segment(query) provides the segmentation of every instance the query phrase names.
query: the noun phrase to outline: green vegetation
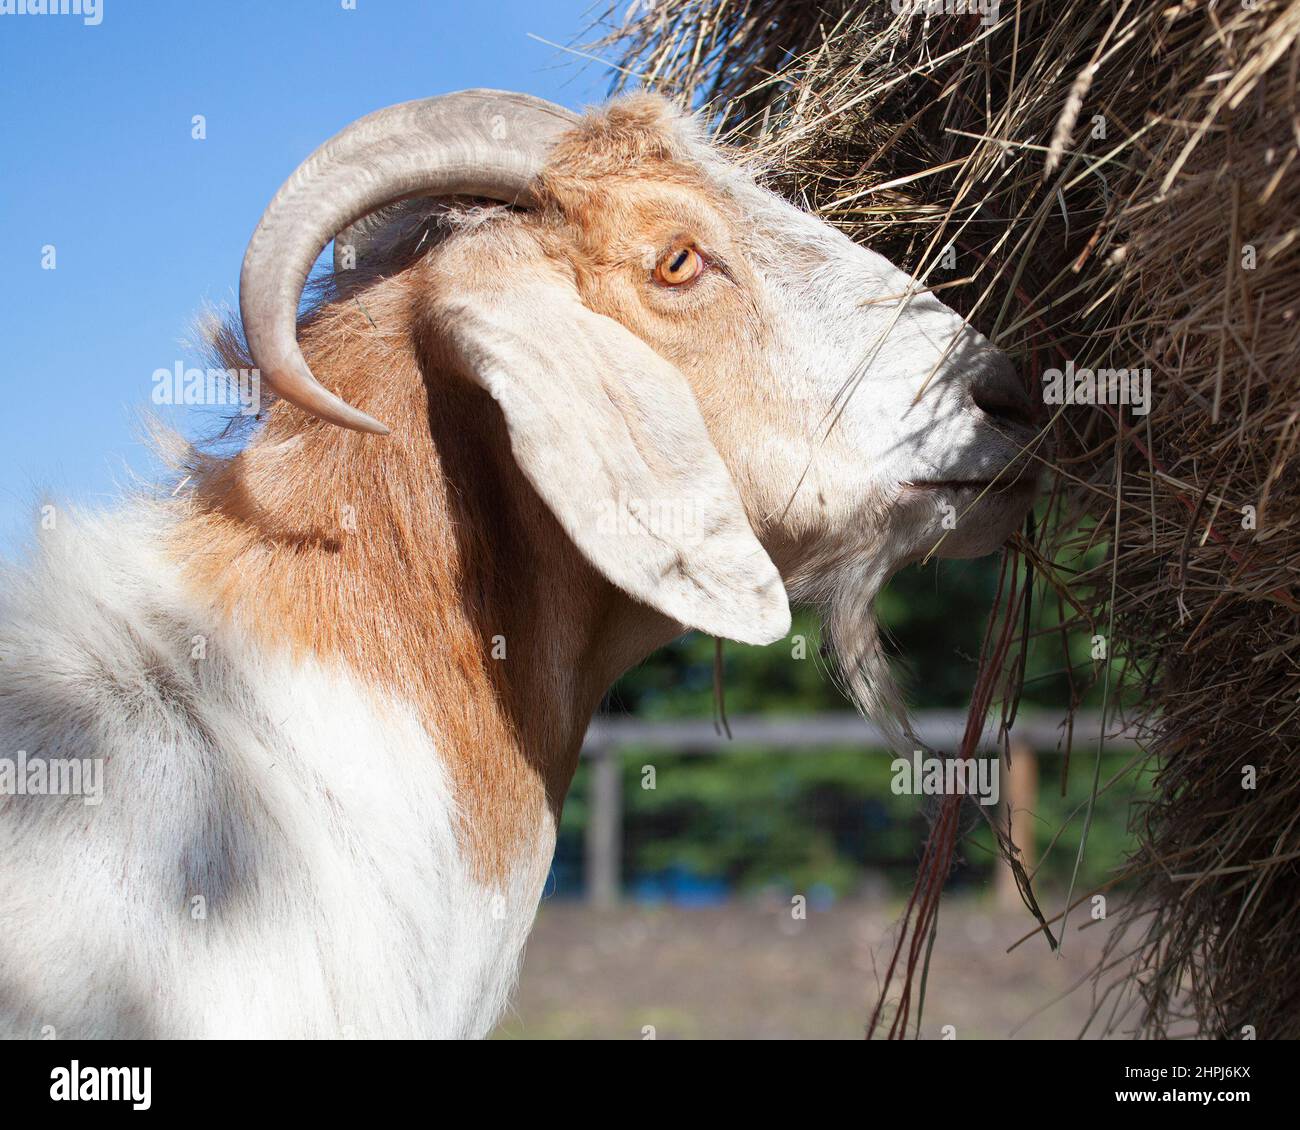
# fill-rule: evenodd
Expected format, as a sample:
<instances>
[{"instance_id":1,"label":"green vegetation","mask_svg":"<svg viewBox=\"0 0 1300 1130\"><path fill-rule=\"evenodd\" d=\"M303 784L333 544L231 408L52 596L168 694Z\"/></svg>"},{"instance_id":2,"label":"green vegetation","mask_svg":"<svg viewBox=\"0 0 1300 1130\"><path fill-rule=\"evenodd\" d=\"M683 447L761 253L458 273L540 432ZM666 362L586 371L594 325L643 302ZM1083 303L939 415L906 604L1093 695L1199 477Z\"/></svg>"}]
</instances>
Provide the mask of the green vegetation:
<instances>
[{"instance_id":1,"label":"green vegetation","mask_svg":"<svg viewBox=\"0 0 1300 1130\"><path fill-rule=\"evenodd\" d=\"M910 884L926 829L922 801L890 792L890 755L860 748L808 751L737 749L720 755L634 749L624 755L625 882L644 893L647 878L668 874L744 894L766 888L845 895L883 878L898 890ZM997 583L997 559L974 562L942 562L904 572L882 594L877 608L911 705L916 709L965 708L976 673L977 656ZM725 645L725 690L727 713L793 716L850 709L834 681L833 661L821 653L819 624L813 611L800 610L789 641L766 648ZM623 678L610 693L607 709L652 719L713 717L714 640L694 634L658 652ZM1086 858L1080 872L1081 891L1107 878L1128 850L1128 805L1141 789L1134 773L1122 773L1130 755L1110 752L1103 757L1101 783L1120 777L1098 800ZM1071 694L1060 634L1052 630L1059 614L1054 601L1034 610L1036 632L1026 662L1024 710L1043 709L1059 717ZM1067 817L1086 801L1092 785L1095 751L1076 747L1069 767L1067 796L1061 797L1062 756L1041 750L1037 846L1041 853ZM588 773L582 765L566 805L556 866L561 889L580 889L582 838L587 818ZM953 882L985 884L993 870L992 838L982 819L972 810ZM1073 869L1082 809L1044 863L1037 888L1065 888ZM1077 634L1068 640L1078 691L1089 706L1099 704L1089 638ZM655 767L654 789L641 787L644 766Z\"/></svg>"}]
</instances>

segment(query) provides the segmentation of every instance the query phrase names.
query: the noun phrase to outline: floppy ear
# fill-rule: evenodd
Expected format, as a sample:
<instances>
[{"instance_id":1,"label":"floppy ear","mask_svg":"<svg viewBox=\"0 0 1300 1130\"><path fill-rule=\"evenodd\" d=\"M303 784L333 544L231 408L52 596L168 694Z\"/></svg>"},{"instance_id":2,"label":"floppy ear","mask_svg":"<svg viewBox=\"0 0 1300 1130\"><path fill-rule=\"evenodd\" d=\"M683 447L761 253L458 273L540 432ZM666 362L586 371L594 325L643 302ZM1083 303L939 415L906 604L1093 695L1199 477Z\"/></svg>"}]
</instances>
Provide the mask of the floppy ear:
<instances>
[{"instance_id":1,"label":"floppy ear","mask_svg":"<svg viewBox=\"0 0 1300 1130\"><path fill-rule=\"evenodd\" d=\"M791 627L788 603L780 576L753 533L732 480L711 441L692 392L683 374L622 325L583 306L574 283L546 262L513 260L498 271L477 270L436 300L437 315L459 368L492 396L503 412L516 462L578 548L603 575L626 592L684 625L744 643L763 644L782 638Z\"/></svg>"}]
</instances>

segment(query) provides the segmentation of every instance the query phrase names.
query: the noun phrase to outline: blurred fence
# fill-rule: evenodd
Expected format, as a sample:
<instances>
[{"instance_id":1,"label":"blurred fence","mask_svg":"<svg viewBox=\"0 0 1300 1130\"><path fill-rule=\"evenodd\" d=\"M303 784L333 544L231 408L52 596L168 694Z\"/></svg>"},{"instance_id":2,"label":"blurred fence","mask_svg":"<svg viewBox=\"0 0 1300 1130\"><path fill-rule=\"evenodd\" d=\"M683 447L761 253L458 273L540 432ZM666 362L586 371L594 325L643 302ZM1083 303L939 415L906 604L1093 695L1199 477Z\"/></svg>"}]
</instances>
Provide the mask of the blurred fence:
<instances>
[{"instance_id":1,"label":"blurred fence","mask_svg":"<svg viewBox=\"0 0 1300 1130\"><path fill-rule=\"evenodd\" d=\"M829 748L861 747L868 752L889 748L880 729L854 713L844 712L792 719L740 716L729 719L730 737L712 722L699 720L651 721L628 717L599 716L592 721L580 754L590 762L589 812L585 836L585 880L587 900L596 906L613 906L620 898L623 849L623 755L634 750L656 749L682 754L716 754L757 749L810 755ZM1060 752L1067 731L1058 719L1021 715L1010 732L1010 764L1003 772L1000 804L1011 808L1013 839L1031 867L1034 854L1032 813L1036 807L1039 754ZM932 751L955 751L966 726L966 712L934 710L912 716L915 737ZM1094 749L1103 736L1107 750L1134 749L1138 745L1132 731L1113 726L1102 733L1103 720L1098 713L1080 714L1074 717L1071 740L1074 750ZM1009 869L1002 865L998 878L999 899L1009 902L1019 901ZM988 754L1002 748L994 722L989 723L977 748Z\"/></svg>"}]
</instances>

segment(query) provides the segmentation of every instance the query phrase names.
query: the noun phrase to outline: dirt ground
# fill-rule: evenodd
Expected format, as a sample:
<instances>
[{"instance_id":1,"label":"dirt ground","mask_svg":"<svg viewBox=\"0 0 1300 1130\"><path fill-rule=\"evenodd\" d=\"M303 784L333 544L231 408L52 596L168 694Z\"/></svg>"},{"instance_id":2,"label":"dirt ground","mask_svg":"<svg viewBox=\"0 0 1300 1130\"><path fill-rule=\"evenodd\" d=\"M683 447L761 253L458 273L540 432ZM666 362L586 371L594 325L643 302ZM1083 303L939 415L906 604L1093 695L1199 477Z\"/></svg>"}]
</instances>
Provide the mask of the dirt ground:
<instances>
[{"instance_id":1,"label":"dirt ground","mask_svg":"<svg viewBox=\"0 0 1300 1130\"><path fill-rule=\"evenodd\" d=\"M527 952L515 1005L498 1028L497 1039L648 1039L650 1027L656 1039L802 1038L861 1038L877 981L875 970L888 964L899 905L892 901L840 903L822 911L809 906L806 921L793 920L788 904L737 903L707 908L626 906L605 912L562 901L544 903ZM1060 957L1038 936L1009 953L1004 951L1033 925L1024 911L1001 912L990 902L968 898L947 901L942 909L927 991L921 1038L939 1039L950 1024L959 1039L1077 1038L1092 1009L1092 985L1086 979L1105 941L1105 922L1078 931L1086 916L1075 919Z\"/></svg>"}]
</instances>

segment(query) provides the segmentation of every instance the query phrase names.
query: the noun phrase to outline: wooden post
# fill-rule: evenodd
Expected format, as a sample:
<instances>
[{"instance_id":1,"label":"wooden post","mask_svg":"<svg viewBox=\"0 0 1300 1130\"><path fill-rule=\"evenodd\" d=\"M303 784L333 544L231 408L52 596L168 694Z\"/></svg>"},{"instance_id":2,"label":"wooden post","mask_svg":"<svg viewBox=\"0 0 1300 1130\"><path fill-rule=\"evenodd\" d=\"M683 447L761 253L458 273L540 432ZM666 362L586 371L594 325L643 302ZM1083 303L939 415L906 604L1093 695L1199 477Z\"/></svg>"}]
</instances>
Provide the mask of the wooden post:
<instances>
[{"instance_id":1,"label":"wooden post","mask_svg":"<svg viewBox=\"0 0 1300 1130\"><path fill-rule=\"evenodd\" d=\"M1036 860L1035 843L1035 830L1038 795L1038 764L1036 750L1021 739L1013 737L1010 744L1010 769L1003 765L1002 813L999 826L1006 828L1006 811L1011 812L1011 837L1020 852L1019 858L1027 873L1031 873ZM996 889L998 905L1004 909L1014 909L1023 906L1014 874L1010 866L1000 860L997 868Z\"/></svg>"},{"instance_id":2,"label":"wooden post","mask_svg":"<svg viewBox=\"0 0 1300 1130\"><path fill-rule=\"evenodd\" d=\"M585 845L586 890L588 903L597 907L607 908L618 904L621 889L623 812L621 755L615 747L603 745L591 752L589 806Z\"/></svg>"}]
</instances>

